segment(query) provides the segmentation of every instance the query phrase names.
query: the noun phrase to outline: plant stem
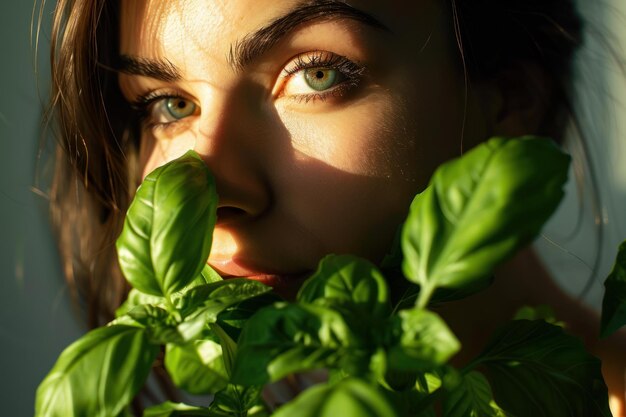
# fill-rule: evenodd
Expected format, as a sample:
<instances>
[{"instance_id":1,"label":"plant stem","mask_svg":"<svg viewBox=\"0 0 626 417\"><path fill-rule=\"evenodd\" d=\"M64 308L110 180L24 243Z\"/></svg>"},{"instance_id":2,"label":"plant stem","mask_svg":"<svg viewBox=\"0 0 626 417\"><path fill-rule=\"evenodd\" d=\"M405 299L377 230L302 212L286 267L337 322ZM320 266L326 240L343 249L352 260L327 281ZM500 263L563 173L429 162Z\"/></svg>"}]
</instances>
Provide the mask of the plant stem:
<instances>
[{"instance_id":1,"label":"plant stem","mask_svg":"<svg viewBox=\"0 0 626 417\"><path fill-rule=\"evenodd\" d=\"M164 298L165 300L166 309L170 312L174 312L175 310L175 308L170 296L170 294L166 294Z\"/></svg>"},{"instance_id":2,"label":"plant stem","mask_svg":"<svg viewBox=\"0 0 626 417\"><path fill-rule=\"evenodd\" d=\"M424 285L420 287L420 291L418 294L418 298L416 304L417 308L421 309L425 309L428 305L429 301L432 296L436 286Z\"/></svg>"}]
</instances>

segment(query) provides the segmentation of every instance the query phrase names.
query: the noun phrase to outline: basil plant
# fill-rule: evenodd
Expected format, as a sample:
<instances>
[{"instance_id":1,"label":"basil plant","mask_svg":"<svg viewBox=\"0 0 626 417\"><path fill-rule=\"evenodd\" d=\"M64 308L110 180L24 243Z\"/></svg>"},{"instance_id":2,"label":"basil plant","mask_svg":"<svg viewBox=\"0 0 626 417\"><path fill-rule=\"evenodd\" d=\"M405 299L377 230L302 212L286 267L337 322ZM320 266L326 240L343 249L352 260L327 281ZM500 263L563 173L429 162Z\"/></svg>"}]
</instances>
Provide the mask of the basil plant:
<instances>
[{"instance_id":1,"label":"basil plant","mask_svg":"<svg viewBox=\"0 0 626 417\"><path fill-rule=\"evenodd\" d=\"M117 244L121 269L133 288L114 321L85 335L66 349L37 390L35 413L37 417L130 416L130 403L143 387L160 352L164 352L163 364L175 384L187 393L212 397L209 407L168 402L144 410L145 417L188 416L362 417L569 416L610 416L606 386L601 376L599 360L587 353L578 339L565 333L562 327L542 320L514 320L502 325L479 355L462 367L453 366L450 361L463 347L443 318L429 308L435 302L468 296L489 286L494 268L536 237L561 200L570 159L546 138L494 138L438 168L426 189L415 197L394 249L380 267L355 256L330 254L321 260L316 272L303 284L295 300L283 300L260 282L241 278L223 279L207 265L218 200L213 179L203 161L192 151L150 173L138 189ZM624 247L607 285L603 331L607 335L626 323L626 251ZM264 400L273 383L284 384L298 376L323 369L324 379L278 407ZM390 293L389 281L402 280L406 283L404 296Z\"/></svg>"}]
</instances>

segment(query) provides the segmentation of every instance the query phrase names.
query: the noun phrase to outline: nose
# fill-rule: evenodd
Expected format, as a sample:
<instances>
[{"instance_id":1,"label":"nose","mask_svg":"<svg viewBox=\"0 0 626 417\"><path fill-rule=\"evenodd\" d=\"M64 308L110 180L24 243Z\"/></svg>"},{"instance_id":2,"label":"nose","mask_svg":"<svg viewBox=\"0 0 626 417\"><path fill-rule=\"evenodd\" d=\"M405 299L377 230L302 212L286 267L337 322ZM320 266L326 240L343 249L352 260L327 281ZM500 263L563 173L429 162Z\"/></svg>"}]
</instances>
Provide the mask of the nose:
<instances>
[{"instance_id":1,"label":"nose","mask_svg":"<svg viewBox=\"0 0 626 417\"><path fill-rule=\"evenodd\" d=\"M201 105L199 132L193 149L203 158L215 177L217 191L219 198L217 213L217 226L246 221L261 215L271 206L271 195L267 173L265 152L259 132L267 132L260 106L256 106L244 96L235 94L226 95L222 92L212 93Z\"/></svg>"}]
</instances>

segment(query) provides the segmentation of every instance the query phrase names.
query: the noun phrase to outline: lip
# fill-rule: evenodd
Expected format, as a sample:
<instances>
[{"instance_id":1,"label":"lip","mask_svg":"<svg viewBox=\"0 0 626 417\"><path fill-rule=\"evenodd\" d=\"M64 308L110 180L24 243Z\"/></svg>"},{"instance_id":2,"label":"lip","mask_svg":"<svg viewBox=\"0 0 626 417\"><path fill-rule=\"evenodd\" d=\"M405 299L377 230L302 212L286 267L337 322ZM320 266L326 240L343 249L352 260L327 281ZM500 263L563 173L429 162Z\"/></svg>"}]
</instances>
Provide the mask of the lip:
<instances>
[{"instance_id":1,"label":"lip","mask_svg":"<svg viewBox=\"0 0 626 417\"><path fill-rule=\"evenodd\" d=\"M244 265L235 259L229 259L225 260L209 260L209 265L225 279L238 278L244 278L260 282L273 288L280 295L288 299L294 298L303 282L311 275L312 271L307 271L295 273L280 273L257 270Z\"/></svg>"}]
</instances>

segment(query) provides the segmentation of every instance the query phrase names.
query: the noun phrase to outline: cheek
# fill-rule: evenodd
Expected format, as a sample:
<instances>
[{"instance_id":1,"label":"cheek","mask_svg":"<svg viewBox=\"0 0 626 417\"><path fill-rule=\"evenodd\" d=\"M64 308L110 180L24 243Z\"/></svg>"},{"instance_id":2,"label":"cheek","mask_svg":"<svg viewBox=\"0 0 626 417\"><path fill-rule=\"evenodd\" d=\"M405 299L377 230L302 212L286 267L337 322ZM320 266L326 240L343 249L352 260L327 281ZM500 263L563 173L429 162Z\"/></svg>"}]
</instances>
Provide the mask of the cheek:
<instances>
[{"instance_id":1,"label":"cheek","mask_svg":"<svg viewBox=\"0 0 626 417\"><path fill-rule=\"evenodd\" d=\"M281 109L280 114L283 124L289 132L297 166L283 169L290 174L280 178L279 183L288 208L284 210L290 213L333 252L354 253L377 261L385 253L414 196L424 188L437 165L459 153L461 132L462 107L459 103L455 80L433 75L430 82L399 82L387 91L369 94L361 102L314 113L305 113Z\"/></svg>"},{"instance_id":2,"label":"cheek","mask_svg":"<svg viewBox=\"0 0 626 417\"><path fill-rule=\"evenodd\" d=\"M357 254L376 261L385 253L398 225L403 219L409 204L419 187L415 140L407 131L405 109L388 95L382 93L367 96L367 100L333 111L305 114L285 109L281 112L282 123L290 133L294 164L281 170L287 173L274 182L280 186L282 207L296 222L305 228L307 234L316 238L328 252Z\"/></svg>"},{"instance_id":3,"label":"cheek","mask_svg":"<svg viewBox=\"0 0 626 417\"><path fill-rule=\"evenodd\" d=\"M282 109L280 113L283 124L290 134L292 148L303 158L310 158L342 172L359 176L383 179L400 184L411 183L417 192L426 185L435 168L444 161L459 154L461 147L462 108L457 97L454 81L442 80L436 85L409 83L400 83L388 92L372 93L360 102L336 110L308 114Z\"/></svg>"},{"instance_id":4,"label":"cheek","mask_svg":"<svg viewBox=\"0 0 626 417\"><path fill-rule=\"evenodd\" d=\"M155 169L181 156L189 150L194 148L196 141L196 134L191 129L173 138L166 138L161 134L156 134L151 131L147 131L142 134L139 157L139 161L142 174L142 179Z\"/></svg>"},{"instance_id":5,"label":"cheek","mask_svg":"<svg viewBox=\"0 0 626 417\"><path fill-rule=\"evenodd\" d=\"M368 96L367 100L330 111L303 113L284 108L280 112L281 119L291 138L291 147L301 158L315 160L335 170L354 175L366 177L409 180L411 174L408 169L412 165L409 161L415 153L414 141L407 133L404 119L406 115L404 110L386 94L375 93Z\"/></svg>"}]
</instances>

